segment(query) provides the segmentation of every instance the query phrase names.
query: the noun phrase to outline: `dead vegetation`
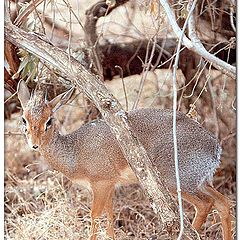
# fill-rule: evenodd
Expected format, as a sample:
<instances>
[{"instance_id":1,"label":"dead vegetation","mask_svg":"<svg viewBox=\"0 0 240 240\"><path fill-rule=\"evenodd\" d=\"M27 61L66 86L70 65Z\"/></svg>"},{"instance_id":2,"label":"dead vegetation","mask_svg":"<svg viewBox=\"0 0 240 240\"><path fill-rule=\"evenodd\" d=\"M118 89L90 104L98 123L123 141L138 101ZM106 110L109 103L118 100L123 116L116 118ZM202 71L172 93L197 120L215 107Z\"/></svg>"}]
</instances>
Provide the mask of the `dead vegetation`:
<instances>
[{"instance_id":1,"label":"dead vegetation","mask_svg":"<svg viewBox=\"0 0 240 240\"><path fill-rule=\"evenodd\" d=\"M6 115L9 119L5 121L5 239L28 240L87 239L90 231L90 216L91 194L85 189L73 184L62 175L50 169L38 153L30 151L19 129L19 112L16 113L16 98L12 97L11 101L7 101ZM213 185L232 201L233 226L235 227L236 207L236 81L207 65L204 76L196 74L201 71L200 63L187 52L189 66L178 71L178 88L179 110L186 113L190 110L190 104L196 107L196 116L199 122L216 135L220 139L223 148L222 159L222 164L215 175ZM138 185L134 185L126 187L119 187L114 198L115 231L117 239L167 239L166 235L153 212L149 202ZM136 6L127 2L127 7L122 7L98 22L97 29L102 37L99 41L106 45L110 44L109 39L114 43L124 41L128 43L147 35L150 39L156 32L156 28L152 26L153 18L148 14L146 19L146 8L141 4L142 11L136 15ZM145 80L142 94L139 101L139 107L172 108L171 70L162 69L149 72ZM124 94L122 79L116 77L120 73L113 67L121 61L112 64L111 59L103 58L103 63L106 79L115 79L105 82L106 85L120 101L125 108L131 109L138 94L138 89L141 75L134 75L124 79L126 90ZM63 133L73 131L86 121L87 110L87 104L81 93L74 101L57 114ZM201 234L202 239L222 239L221 226L218 214L213 210L204 225ZM79 24L74 21L71 27L72 46L79 46L84 34L79 29ZM222 39L224 27L217 27L214 45L219 41L225 41L229 44L229 38L234 36L230 30L226 38ZM67 47L69 32L64 34L64 40L57 32L52 39L55 45ZM162 18L157 18L156 25L160 22L166 38L173 37ZM192 222L194 215L194 209L188 203L184 203L185 212ZM106 224L103 216L99 233L99 239L107 239L104 225ZM141 68L136 72L132 68L130 73L135 73L140 73L145 65L143 58L138 58ZM10 80L6 100L15 91ZM213 32L207 31L203 38L206 42ZM214 19L214 10L210 8L208 17ZM103 54L114 55L109 46ZM63 20L58 15L55 20L59 24ZM229 53L228 60L232 60L230 52L230 48L225 51ZM48 28L46 35L50 35L53 28ZM84 19L83 13L79 9L81 19ZM205 25L199 18L199 26ZM91 3L85 0L84 6ZM64 26L69 27L68 23L64 21ZM127 22L120 23L122 18ZM185 66L187 61L180 62ZM129 57L123 65L129 62ZM168 59L162 59L161 64ZM193 68L188 70L190 64ZM224 6L218 6L219 10ZM156 13L153 7L152 13ZM63 3L62 8L66 8ZM226 18L225 14L222 18Z\"/></svg>"}]
</instances>

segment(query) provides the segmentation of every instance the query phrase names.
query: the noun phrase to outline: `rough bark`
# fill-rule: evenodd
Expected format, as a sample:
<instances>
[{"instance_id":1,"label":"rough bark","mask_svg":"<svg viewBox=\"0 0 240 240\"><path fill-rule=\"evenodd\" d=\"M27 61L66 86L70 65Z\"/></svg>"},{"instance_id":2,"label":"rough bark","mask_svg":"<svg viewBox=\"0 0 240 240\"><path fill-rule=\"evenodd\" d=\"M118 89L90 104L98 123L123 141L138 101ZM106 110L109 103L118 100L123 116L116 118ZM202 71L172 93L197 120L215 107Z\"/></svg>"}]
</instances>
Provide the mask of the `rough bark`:
<instances>
[{"instance_id":1,"label":"rough bark","mask_svg":"<svg viewBox=\"0 0 240 240\"><path fill-rule=\"evenodd\" d=\"M86 70L80 63L60 49L52 46L36 36L26 32L16 27L9 22L5 22L5 38L17 46L23 48L38 57L47 64L56 69L61 76L75 85L82 91L94 102L112 131L115 135L124 154L130 166L136 175L145 192L150 200L154 210L161 219L169 231L175 232L174 230L179 228L179 224L178 209L170 194L160 179L161 179L161 173L153 169L150 159L149 159L145 150L142 145L137 139L132 131L126 114L117 100L108 91L96 75L93 74ZM192 227L187 218L185 218L184 224L185 222L186 235L194 239L200 239L197 233Z\"/></svg>"}]
</instances>

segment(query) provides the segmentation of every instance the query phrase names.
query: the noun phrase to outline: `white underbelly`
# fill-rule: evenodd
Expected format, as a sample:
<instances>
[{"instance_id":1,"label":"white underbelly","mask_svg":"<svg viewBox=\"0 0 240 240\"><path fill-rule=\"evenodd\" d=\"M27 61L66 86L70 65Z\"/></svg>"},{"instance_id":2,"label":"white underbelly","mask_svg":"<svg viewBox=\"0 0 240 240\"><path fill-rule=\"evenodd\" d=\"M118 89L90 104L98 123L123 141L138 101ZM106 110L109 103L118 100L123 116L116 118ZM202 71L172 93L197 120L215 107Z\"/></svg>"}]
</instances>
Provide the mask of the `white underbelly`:
<instances>
[{"instance_id":1,"label":"white underbelly","mask_svg":"<svg viewBox=\"0 0 240 240\"><path fill-rule=\"evenodd\" d=\"M131 167L128 167L126 168L120 172L120 176L118 178L118 182L117 180L116 185L127 185L131 184L138 183L138 180L133 172L130 168ZM90 191L92 191L91 185L89 181L86 179L74 179L73 182L74 183L82 186L86 188Z\"/></svg>"}]
</instances>

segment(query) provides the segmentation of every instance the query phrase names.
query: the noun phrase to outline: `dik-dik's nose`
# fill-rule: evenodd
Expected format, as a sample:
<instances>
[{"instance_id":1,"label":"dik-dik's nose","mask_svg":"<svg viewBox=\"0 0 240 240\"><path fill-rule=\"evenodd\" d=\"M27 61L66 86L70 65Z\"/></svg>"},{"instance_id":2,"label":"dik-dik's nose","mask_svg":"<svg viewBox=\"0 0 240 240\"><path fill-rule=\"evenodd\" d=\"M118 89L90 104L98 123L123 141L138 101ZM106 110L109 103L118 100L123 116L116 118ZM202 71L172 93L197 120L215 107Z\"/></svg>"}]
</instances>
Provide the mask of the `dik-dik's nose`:
<instances>
[{"instance_id":1,"label":"dik-dik's nose","mask_svg":"<svg viewBox=\"0 0 240 240\"><path fill-rule=\"evenodd\" d=\"M33 145L32 148L36 150L38 147L38 145Z\"/></svg>"}]
</instances>

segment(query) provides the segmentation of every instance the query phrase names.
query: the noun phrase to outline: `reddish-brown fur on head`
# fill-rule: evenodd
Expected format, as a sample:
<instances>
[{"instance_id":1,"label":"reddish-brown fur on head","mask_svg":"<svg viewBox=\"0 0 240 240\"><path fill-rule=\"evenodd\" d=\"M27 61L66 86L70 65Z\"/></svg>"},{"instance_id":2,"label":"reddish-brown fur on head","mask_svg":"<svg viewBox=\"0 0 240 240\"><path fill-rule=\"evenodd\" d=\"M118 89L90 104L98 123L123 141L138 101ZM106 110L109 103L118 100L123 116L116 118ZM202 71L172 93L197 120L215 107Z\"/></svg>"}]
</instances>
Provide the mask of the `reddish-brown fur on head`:
<instances>
[{"instance_id":1,"label":"reddish-brown fur on head","mask_svg":"<svg viewBox=\"0 0 240 240\"><path fill-rule=\"evenodd\" d=\"M37 114L34 107L35 106L30 104L24 109L22 117L23 118L24 126L24 131L28 141L29 146L35 150L39 147L40 147L47 142L55 126L53 124L53 120L51 120L52 116L52 109L50 105L44 102Z\"/></svg>"},{"instance_id":2,"label":"reddish-brown fur on head","mask_svg":"<svg viewBox=\"0 0 240 240\"><path fill-rule=\"evenodd\" d=\"M53 113L70 98L73 91L73 88L69 91L58 96L49 102L45 98L44 93L41 91L35 90L31 97L27 87L24 81L21 81L18 86L18 94L23 110L22 118L23 124L23 130L27 138L28 143L31 148L35 150L40 149L42 146L47 144L50 139L55 128L56 127L54 123L53 117Z\"/></svg>"}]
</instances>

